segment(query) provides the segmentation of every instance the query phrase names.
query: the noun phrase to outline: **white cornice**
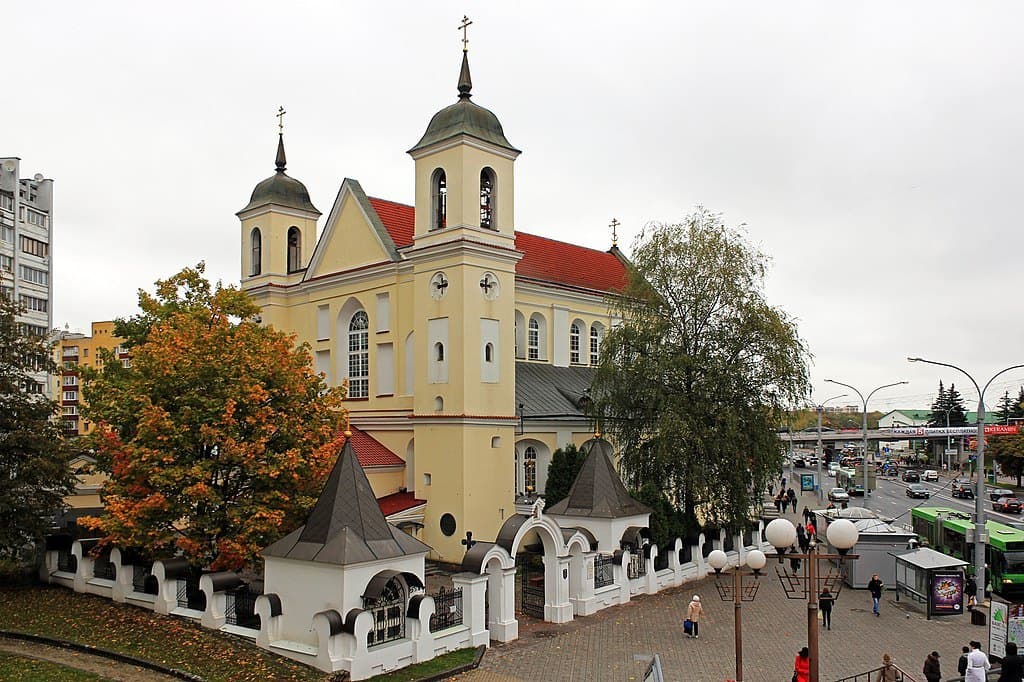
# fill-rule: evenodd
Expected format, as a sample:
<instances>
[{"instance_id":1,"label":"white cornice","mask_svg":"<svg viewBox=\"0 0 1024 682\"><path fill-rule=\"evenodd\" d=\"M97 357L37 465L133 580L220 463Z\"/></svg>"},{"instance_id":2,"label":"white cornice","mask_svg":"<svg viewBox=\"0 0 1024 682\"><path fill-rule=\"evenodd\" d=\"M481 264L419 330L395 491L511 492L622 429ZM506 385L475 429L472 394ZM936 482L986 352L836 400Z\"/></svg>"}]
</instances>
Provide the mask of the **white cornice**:
<instances>
[{"instance_id":1,"label":"white cornice","mask_svg":"<svg viewBox=\"0 0 1024 682\"><path fill-rule=\"evenodd\" d=\"M242 221L257 217L272 212L278 214L307 219L317 220L321 214L317 212L302 211L302 210L271 203L253 208L247 211L240 212L236 215Z\"/></svg>"},{"instance_id":2,"label":"white cornice","mask_svg":"<svg viewBox=\"0 0 1024 682\"><path fill-rule=\"evenodd\" d=\"M532 278L524 278L517 275L516 282L517 303L519 302L518 296L522 294L531 294L550 298L554 297L565 301L571 301L590 305L601 304L608 306L608 293L597 291L590 291L582 290L557 283L540 281Z\"/></svg>"},{"instance_id":3,"label":"white cornice","mask_svg":"<svg viewBox=\"0 0 1024 682\"><path fill-rule=\"evenodd\" d=\"M483 243L464 238L460 238L447 241L427 244L409 249L405 252L408 259L423 262L445 257L455 254L470 254L486 258L502 260L513 265L523 258L523 253L512 248L496 244Z\"/></svg>"},{"instance_id":4,"label":"white cornice","mask_svg":"<svg viewBox=\"0 0 1024 682\"><path fill-rule=\"evenodd\" d=\"M522 153L517 150L512 150L492 144L463 133L416 150L408 153L415 160L458 146L463 145L502 157L513 161Z\"/></svg>"}]
</instances>

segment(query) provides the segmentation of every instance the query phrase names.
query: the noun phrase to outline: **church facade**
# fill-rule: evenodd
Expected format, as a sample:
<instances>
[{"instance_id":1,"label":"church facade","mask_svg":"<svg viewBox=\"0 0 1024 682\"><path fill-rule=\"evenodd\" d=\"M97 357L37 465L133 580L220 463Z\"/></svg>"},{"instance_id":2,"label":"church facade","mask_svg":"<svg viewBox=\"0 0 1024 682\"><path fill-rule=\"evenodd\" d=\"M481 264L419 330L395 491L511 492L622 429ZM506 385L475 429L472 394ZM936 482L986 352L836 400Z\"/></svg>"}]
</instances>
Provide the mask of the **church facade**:
<instances>
[{"instance_id":1,"label":"church facade","mask_svg":"<svg viewBox=\"0 0 1024 682\"><path fill-rule=\"evenodd\" d=\"M496 115L473 102L468 57L464 50L456 102L435 114L421 138L408 152L413 161L414 206L371 197L355 179L344 179L325 220L301 182L287 175L283 133L279 137L275 174L257 185L248 204L237 214L241 223L241 285L262 308L261 322L294 333L311 348L316 367L331 385L348 384L347 406L360 460L389 521L397 522L433 548L431 558L459 562L467 548L461 543L467 531L479 538L495 538L522 494L543 493L550 453L567 443L583 444L594 430L586 415L589 388L605 331L615 323L608 302L627 282L626 260L615 246L603 252L516 230L514 162L521 152L509 142Z\"/></svg>"}]
</instances>

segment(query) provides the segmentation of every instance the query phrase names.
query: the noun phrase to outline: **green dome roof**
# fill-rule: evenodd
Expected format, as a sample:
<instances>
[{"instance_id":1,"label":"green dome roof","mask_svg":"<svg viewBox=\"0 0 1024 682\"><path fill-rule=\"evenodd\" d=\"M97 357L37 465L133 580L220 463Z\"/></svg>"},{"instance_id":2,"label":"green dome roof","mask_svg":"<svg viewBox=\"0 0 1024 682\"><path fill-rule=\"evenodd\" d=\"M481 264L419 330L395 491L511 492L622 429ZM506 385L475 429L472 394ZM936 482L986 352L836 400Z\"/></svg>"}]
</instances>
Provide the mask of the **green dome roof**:
<instances>
[{"instance_id":1,"label":"green dome roof","mask_svg":"<svg viewBox=\"0 0 1024 682\"><path fill-rule=\"evenodd\" d=\"M464 53L459 82L459 101L437 112L432 118L424 134L416 145L410 149L410 153L435 143L463 134L488 142L512 151L519 152L505 137L501 123L493 112L470 101L472 87L466 51Z\"/></svg>"},{"instance_id":2,"label":"green dome roof","mask_svg":"<svg viewBox=\"0 0 1024 682\"><path fill-rule=\"evenodd\" d=\"M238 213L241 213L260 206L270 204L312 212L321 214L312 203L307 189L303 183L289 176L284 172L286 168L286 161L282 135L279 140L276 162L276 174L260 182L253 191L248 205Z\"/></svg>"}]
</instances>

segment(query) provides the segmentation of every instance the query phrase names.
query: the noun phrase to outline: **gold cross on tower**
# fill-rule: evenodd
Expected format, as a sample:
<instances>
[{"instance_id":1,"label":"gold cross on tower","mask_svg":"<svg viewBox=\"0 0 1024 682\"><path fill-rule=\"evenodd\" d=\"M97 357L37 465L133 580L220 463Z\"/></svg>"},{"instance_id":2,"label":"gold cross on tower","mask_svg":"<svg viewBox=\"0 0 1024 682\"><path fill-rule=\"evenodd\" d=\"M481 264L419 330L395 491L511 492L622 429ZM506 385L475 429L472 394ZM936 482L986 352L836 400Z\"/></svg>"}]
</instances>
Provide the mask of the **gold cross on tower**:
<instances>
[{"instance_id":1,"label":"gold cross on tower","mask_svg":"<svg viewBox=\"0 0 1024 682\"><path fill-rule=\"evenodd\" d=\"M615 218L613 218L609 226L612 228L612 245L613 247L617 246L617 228L621 223Z\"/></svg>"},{"instance_id":2,"label":"gold cross on tower","mask_svg":"<svg viewBox=\"0 0 1024 682\"><path fill-rule=\"evenodd\" d=\"M279 119L279 133L283 135L283 116L287 113L281 105L277 114L276 115Z\"/></svg>"},{"instance_id":3,"label":"gold cross on tower","mask_svg":"<svg viewBox=\"0 0 1024 682\"><path fill-rule=\"evenodd\" d=\"M458 28L463 31L463 37L462 39L464 52L468 51L468 44L467 29L473 22L467 18L469 16L464 15L462 22Z\"/></svg>"}]
</instances>

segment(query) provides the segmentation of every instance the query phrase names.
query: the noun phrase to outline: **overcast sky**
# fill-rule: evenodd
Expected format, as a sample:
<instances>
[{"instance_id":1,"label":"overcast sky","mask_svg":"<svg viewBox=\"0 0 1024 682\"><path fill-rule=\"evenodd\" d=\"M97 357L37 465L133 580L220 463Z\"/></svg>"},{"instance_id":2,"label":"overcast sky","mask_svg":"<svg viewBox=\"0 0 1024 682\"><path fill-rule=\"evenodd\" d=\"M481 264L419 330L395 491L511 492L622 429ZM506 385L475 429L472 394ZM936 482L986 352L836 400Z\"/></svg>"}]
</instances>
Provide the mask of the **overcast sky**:
<instances>
[{"instance_id":1,"label":"overcast sky","mask_svg":"<svg viewBox=\"0 0 1024 682\"><path fill-rule=\"evenodd\" d=\"M908 379L911 384L878 392L870 408L927 407L941 378L970 396L969 381L953 372L906 362L906 355L918 355L963 366L982 383L1001 368L1024 362L1020 261L1024 245L1020 221L1024 61L1024 4L1017 2L675 2L671 3L433 2L61 2L12 4L5 13L6 94L0 107L0 155L21 156L23 177L41 173L55 180L54 257L55 324L88 331L88 323L135 313L137 289L204 259L211 278L238 283L240 210L257 182L273 173L278 105L284 105L289 174L308 185L314 204L326 214L344 177L358 178L369 195L412 203L414 162L404 153L418 140L433 112L455 101L460 52L459 19L469 13L474 101L498 114L509 140L524 152L516 164L516 228L607 250L611 217L621 220L620 242L625 248L648 221L677 221L700 204L723 214L728 224L746 224L751 239L774 259L767 286L769 300L795 317L814 355L812 373L817 401L845 391L822 381L830 377L868 391L881 384ZM997 378L986 403L1024 383L1024 370Z\"/></svg>"}]
</instances>

